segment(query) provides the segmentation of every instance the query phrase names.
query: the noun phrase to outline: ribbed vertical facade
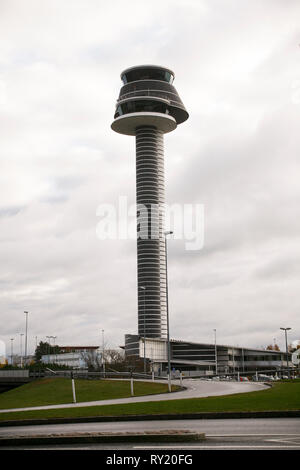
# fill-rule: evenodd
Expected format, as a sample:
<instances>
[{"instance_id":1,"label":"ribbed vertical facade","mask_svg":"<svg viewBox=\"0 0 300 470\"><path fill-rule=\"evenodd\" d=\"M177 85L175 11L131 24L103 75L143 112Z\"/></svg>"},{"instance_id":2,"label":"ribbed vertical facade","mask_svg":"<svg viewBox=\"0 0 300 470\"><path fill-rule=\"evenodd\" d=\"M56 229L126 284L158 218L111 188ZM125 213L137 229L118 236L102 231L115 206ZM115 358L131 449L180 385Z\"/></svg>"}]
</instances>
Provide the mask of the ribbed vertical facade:
<instances>
[{"instance_id":1,"label":"ribbed vertical facade","mask_svg":"<svg viewBox=\"0 0 300 470\"><path fill-rule=\"evenodd\" d=\"M167 338L166 286L164 222L164 205L165 201L164 186L164 160L163 133L153 126L141 126L136 129L136 189L137 211L137 267L138 289L138 334L150 338Z\"/></svg>"}]
</instances>

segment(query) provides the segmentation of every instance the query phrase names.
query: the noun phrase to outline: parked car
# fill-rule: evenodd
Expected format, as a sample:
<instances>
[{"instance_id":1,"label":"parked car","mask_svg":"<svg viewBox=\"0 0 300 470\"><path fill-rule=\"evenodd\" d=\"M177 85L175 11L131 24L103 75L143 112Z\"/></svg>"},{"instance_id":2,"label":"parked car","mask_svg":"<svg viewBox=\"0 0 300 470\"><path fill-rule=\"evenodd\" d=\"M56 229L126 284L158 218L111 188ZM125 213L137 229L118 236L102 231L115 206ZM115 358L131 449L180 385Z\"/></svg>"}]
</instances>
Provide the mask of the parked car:
<instances>
[{"instance_id":1,"label":"parked car","mask_svg":"<svg viewBox=\"0 0 300 470\"><path fill-rule=\"evenodd\" d=\"M258 380L261 381L272 381L273 379L273 377L268 375L262 374L258 374Z\"/></svg>"}]
</instances>

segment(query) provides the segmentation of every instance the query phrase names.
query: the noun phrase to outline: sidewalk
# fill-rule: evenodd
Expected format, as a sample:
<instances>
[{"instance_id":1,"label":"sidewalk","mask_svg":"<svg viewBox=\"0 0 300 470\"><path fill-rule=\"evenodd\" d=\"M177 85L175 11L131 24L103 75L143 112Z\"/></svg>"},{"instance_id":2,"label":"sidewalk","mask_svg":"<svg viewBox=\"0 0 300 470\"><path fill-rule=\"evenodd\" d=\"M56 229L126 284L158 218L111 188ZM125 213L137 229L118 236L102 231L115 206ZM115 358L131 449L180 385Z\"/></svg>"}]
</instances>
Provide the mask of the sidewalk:
<instances>
[{"instance_id":1,"label":"sidewalk","mask_svg":"<svg viewBox=\"0 0 300 470\"><path fill-rule=\"evenodd\" d=\"M7 409L1 409L0 413L10 413L22 411L29 411L53 409L69 408L88 407L101 406L117 404L136 403L152 401L174 400L188 398L196 398L243 393L260 390L267 387L266 385L258 383L242 382L212 382L198 381L190 379L186 379L183 383L185 388L184 390L168 393L142 396L108 400L102 400L86 402L70 403L31 407ZM179 379L171 382L175 385L180 385Z\"/></svg>"}]
</instances>

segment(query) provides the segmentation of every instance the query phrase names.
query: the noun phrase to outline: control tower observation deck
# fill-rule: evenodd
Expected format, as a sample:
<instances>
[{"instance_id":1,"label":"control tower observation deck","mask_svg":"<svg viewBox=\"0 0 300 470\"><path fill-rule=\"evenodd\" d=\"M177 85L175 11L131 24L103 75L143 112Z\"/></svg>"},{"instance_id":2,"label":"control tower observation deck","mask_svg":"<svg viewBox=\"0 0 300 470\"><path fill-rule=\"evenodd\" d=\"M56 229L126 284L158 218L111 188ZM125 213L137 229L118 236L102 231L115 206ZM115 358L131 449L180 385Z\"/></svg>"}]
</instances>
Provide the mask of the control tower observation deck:
<instances>
[{"instance_id":1,"label":"control tower observation deck","mask_svg":"<svg viewBox=\"0 0 300 470\"><path fill-rule=\"evenodd\" d=\"M164 152L163 135L176 129L177 125L188 119L188 114L173 84L174 73L167 68L153 65L143 65L129 68L121 72L121 79L123 83L116 106L112 128L115 132L136 137L136 191L137 213L137 270L138 292L138 334L143 337L167 339L166 270L166 260L164 226L164 206L165 202L164 173Z\"/></svg>"}]
</instances>

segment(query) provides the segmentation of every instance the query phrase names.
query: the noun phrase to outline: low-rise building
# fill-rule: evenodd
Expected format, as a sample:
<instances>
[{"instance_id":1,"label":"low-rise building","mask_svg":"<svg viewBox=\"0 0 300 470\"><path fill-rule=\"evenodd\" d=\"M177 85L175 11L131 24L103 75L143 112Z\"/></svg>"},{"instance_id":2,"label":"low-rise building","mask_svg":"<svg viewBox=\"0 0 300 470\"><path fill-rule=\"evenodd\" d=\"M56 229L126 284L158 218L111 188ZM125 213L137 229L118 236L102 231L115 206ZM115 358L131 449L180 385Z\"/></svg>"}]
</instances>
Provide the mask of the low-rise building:
<instances>
[{"instance_id":1,"label":"low-rise building","mask_svg":"<svg viewBox=\"0 0 300 470\"><path fill-rule=\"evenodd\" d=\"M300 364L300 348L296 349L292 354L292 362L295 366L299 366Z\"/></svg>"},{"instance_id":2,"label":"low-rise building","mask_svg":"<svg viewBox=\"0 0 300 470\"><path fill-rule=\"evenodd\" d=\"M226 345L203 343L199 343L170 339L170 361L172 370L189 371L190 375L202 374L204 375L240 373L259 372L273 372L275 373L287 368L286 355L284 352L278 351ZM152 339L140 337L137 335L125 335L125 352L126 356L138 356L142 358L146 357L147 362L150 363L153 370L158 373L162 373L166 371L168 362L167 345L167 341L163 339ZM293 364L291 361L291 356L289 353L289 368L293 368Z\"/></svg>"},{"instance_id":3,"label":"low-rise building","mask_svg":"<svg viewBox=\"0 0 300 470\"><path fill-rule=\"evenodd\" d=\"M59 346L61 352L56 354L47 354L42 356L41 361L45 364L55 364L77 369L88 368L91 364L100 363L102 355L99 349L99 346ZM100 361L98 360L100 355Z\"/></svg>"}]
</instances>

